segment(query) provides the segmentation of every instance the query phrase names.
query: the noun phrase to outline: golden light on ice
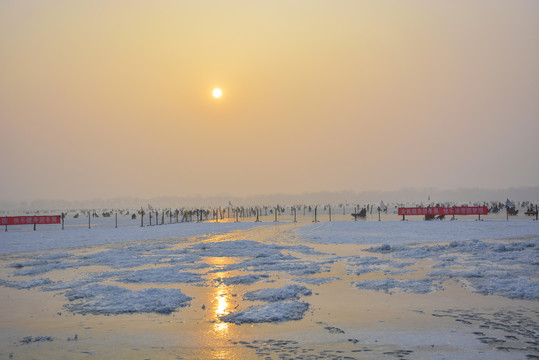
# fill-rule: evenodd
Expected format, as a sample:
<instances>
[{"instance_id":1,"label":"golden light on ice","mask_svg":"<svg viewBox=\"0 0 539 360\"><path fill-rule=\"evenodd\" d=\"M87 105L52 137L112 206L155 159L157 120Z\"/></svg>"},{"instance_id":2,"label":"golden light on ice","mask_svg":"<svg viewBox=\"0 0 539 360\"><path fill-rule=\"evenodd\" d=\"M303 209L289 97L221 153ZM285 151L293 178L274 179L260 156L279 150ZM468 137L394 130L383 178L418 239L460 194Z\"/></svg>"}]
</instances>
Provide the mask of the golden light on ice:
<instances>
[{"instance_id":1,"label":"golden light on ice","mask_svg":"<svg viewBox=\"0 0 539 360\"><path fill-rule=\"evenodd\" d=\"M228 309L229 305L227 296L227 292L223 289L219 288L217 292L214 300L216 301L215 313L216 317L219 321L214 324L214 330L222 335L226 334L228 328L228 324L219 320L220 317L228 314Z\"/></svg>"},{"instance_id":2,"label":"golden light on ice","mask_svg":"<svg viewBox=\"0 0 539 360\"><path fill-rule=\"evenodd\" d=\"M214 98L220 98L222 96L222 92L221 89L217 88L215 88L212 93Z\"/></svg>"}]
</instances>

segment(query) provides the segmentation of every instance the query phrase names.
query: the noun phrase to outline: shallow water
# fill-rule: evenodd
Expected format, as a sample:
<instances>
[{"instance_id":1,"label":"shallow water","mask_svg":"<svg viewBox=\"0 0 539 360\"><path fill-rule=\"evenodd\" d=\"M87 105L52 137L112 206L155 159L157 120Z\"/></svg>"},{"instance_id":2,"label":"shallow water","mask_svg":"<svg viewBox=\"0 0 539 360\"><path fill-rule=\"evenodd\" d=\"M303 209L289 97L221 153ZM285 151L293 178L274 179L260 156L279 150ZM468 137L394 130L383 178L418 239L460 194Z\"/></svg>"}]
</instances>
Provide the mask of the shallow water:
<instances>
[{"instance_id":1,"label":"shallow water","mask_svg":"<svg viewBox=\"0 0 539 360\"><path fill-rule=\"evenodd\" d=\"M368 252L369 244L320 244L305 240L296 230L305 225L277 223L213 236L92 246L68 249L69 257L58 262L79 261L79 267L55 270L32 276L17 276L12 264L31 260L42 253L13 254L0 257L0 280L19 281L46 278L54 282L92 278L96 272L132 271L168 266L168 263L148 263L118 268L81 261L80 256L112 250L122 250L135 245L162 245L164 249L139 251L132 257L154 255L152 261L174 257L170 251L182 251L199 256L207 250L192 247L207 242L209 251L215 242L249 240L263 244L280 245L280 254L294 256L274 269L269 266L259 268L249 263L237 268L233 266L249 260L249 256L204 256L188 260L177 258L180 265L203 263L208 266L188 271L202 275L204 281L196 283L123 283L116 277L97 279L100 284L115 285L134 290L150 288L179 289L192 299L188 306L178 308L170 314L139 312L115 315L73 313L64 306L71 304L63 291L42 291L40 287L21 289L0 286L0 358L39 359L255 359L345 359L522 359L539 355L539 306L537 300L511 299L499 296L487 296L473 292L465 281L444 278L443 289L426 293L406 293L398 289L362 290L351 284L360 281L392 278L421 280L438 260L433 258L413 259L413 264L406 267L412 272L396 275L389 274L400 263L411 259L394 259L389 254ZM265 303L261 301L245 301L242 296L247 292L265 288L278 288L289 284L301 284L312 290L312 296L302 296L299 300L309 303L309 309L300 320L265 323L228 323L221 320L224 315ZM218 279L250 274L269 276L251 284L227 285ZM349 259L357 256L361 259L372 257L388 262L376 270L355 263ZM319 271L302 274L291 274L306 265L320 265ZM257 259L271 259L276 248L263 248ZM314 285L297 280L327 278L329 283ZM307 245L312 250L297 249L295 245ZM296 270L283 270L286 263Z\"/></svg>"}]
</instances>

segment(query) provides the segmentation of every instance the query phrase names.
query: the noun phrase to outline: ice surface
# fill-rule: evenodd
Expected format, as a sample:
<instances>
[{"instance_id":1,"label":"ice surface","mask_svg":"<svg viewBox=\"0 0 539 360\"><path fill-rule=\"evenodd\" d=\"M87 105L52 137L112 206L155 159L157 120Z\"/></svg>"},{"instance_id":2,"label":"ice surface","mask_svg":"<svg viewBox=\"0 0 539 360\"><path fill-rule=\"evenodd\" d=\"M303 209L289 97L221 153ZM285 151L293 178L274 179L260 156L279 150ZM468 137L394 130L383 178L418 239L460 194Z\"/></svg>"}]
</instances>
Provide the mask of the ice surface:
<instances>
[{"instance_id":1,"label":"ice surface","mask_svg":"<svg viewBox=\"0 0 539 360\"><path fill-rule=\"evenodd\" d=\"M89 279L84 279L72 281L68 281L64 282L62 281L45 286L41 289L44 291L59 291L72 289L77 288L93 283L99 282L102 279L96 278L87 278Z\"/></svg>"},{"instance_id":2,"label":"ice surface","mask_svg":"<svg viewBox=\"0 0 539 360\"><path fill-rule=\"evenodd\" d=\"M471 284L476 290L476 291L485 295L494 295L503 296L509 298L535 300L539 300L539 283L527 278L514 278L510 277L504 278L495 278L477 279L470 279Z\"/></svg>"},{"instance_id":3,"label":"ice surface","mask_svg":"<svg viewBox=\"0 0 539 360\"><path fill-rule=\"evenodd\" d=\"M247 240L239 240L235 241L209 242L197 244L191 247L191 250L205 257L237 257L242 259L237 262L211 270L212 272L235 271L276 272L284 272L293 275L299 276L313 274L329 270L323 265L325 261L305 261L297 257L290 254L283 254L282 251L293 252L297 251L303 254L317 255L322 253L314 252L311 248L304 246L287 246L271 244L264 244L259 242Z\"/></svg>"},{"instance_id":4,"label":"ice surface","mask_svg":"<svg viewBox=\"0 0 539 360\"><path fill-rule=\"evenodd\" d=\"M53 282L49 279L44 278L40 278L38 279L31 280L25 281L7 281L0 279L0 285L8 287L10 287L18 289L28 289L32 288L49 284Z\"/></svg>"},{"instance_id":5,"label":"ice surface","mask_svg":"<svg viewBox=\"0 0 539 360\"><path fill-rule=\"evenodd\" d=\"M248 240L237 240L235 241L211 242L206 242L193 245L191 249L200 251L200 256L213 257L255 257L255 258L275 256L281 254L277 246L264 244L259 242Z\"/></svg>"},{"instance_id":6,"label":"ice surface","mask_svg":"<svg viewBox=\"0 0 539 360\"><path fill-rule=\"evenodd\" d=\"M207 223L185 223L169 224L161 226L144 227L136 226L125 226L114 228L94 226L90 229L82 227L71 228L67 227L63 230L52 230L30 231L10 231L2 233L2 246L0 250L0 254L57 249L63 249L76 247L108 244L149 240L166 239L203 235L207 236L225 233L236 230L253 228L261 224L242 222L234 223Z\"/></svg>"},{"instance_id":7,"label":"ice surface","mask_svg":"<svg viewBox=\"0 0 539 360\"><path fill-rule=\"evenodd\" d=\"M104 315L131 313L155 313L168 314L181 307L187 306L192 298L187 296L177 289L162 289L152 288L141 290L131 290L117 286L109 285L92 284L84 287L71 290L65 293L70 303L65 306L74 313L89 314L106 314Z\"/></svg>"},{"instance_id":8,"label":"ice surface","mask_svg":"<svg viewBox=\"0 0 539 360\"><path fill-rule=\"evenodd\" d=\"M312 285L319 285L329 283L335 281L340 280L340 278L334 277L319 278L313 277L309 277L303 278L294 278L290 280L297 282Z\"/></svg>"},{"instance_id":9,"label":"ice surface","mask_svg":"<svg viewBox=\"0 0 539 360\"><path fill-rule=\"evenodd\" d=\"M539 284L529 278L537 275L537 269L539 245L539 239L536 239L503 243L488 241L473 240L469 241L453 241L446 245L439 244L416 246L412 245L380 246L370 247L368 251L402 259L428 259L441 262L432 266L437 269L426 274L434 279L439 277L460 280L466 280L475 291L487 295L497 295L511 298L530 299L539 300Z\"/></svg>"},{"instance_id":10,"label":"ice surface","mask_svg":"<svg viewBox=\"0 0 539 360\"><path fill-rule=\"evenodd\" d=\"M422 279L408 279L400 280L389 278L384 279L368 280L351 283L359 289L368 290L384 291L389 294L390 290L395 290L407 293L424 294L437 290L443 290L442 287L434 283L435 280L426 278Z\"/></svg>"},{"instance_id":11,"label":"ice surface","mask_svg":"<svg viewBox=\"0 0 539 360\"><path fill-rule=\"evenodd\" d=\"M26 269L22 269L15 272L14 271L14 275L19 276L33 276L56 270L63 270L71 268L75 268L79 266L79 264L70 262L64 262L66 263L58 262L53 263L35 267L26 266Z\"/></svg>"},{"instance_id":12,"label":"ice surface","mask_svg":"<svg viewBox=\"0 0 539 360\"><path fill-rule=\"evenodd\" d=\"M539 264L539 222L468 221L444 222L351 222L286 225L281 227L242 232L213 237L181 238L179 233L169 238L154 236L144 242L130 237L95 247L93 241L76 239L67 247L61 231L42 231L37 242L33 231L9 231L7 239L9 253L11 237L18 236L19 248L30 250L45 245L49 247L45 255L38 251L4 256L2 274L8 277L0 281L7 295L18 291L40 296L35 290L54 292L45 294L63 302L67 310L76 314L108 315L153 313L181 315L184 326L202 327L222 321L238 324L284 322L303 319L311 307L313 320L282 326L286 331L297 326L300 331L319 320L327 322L323 329L336 339L339 333L331 333L332 329L342 329L344 341L351 338L363 352L366 342L381 349L373 358L407 355L399 349L415 346L412 358L432 358L431 345L444 346L444 342L431 332L420 331L410 338L417 324L431 324L439 321L452 344L436 358L453 358L447 353L455 351L454 359L460 358L463 346L470 358L501 358L505 355L525 357L524 350L499 350L479 342L477 332L485 332L484 338L497 336L500 347L513 345L509 336L518 336L523 349L528 338L535 341L536 335L532 330L527 339L510 331L528 331L532 326L516 323L505 332L494 333L507 321L477 318L485 309L471 309L472 313L458 317L455 313L429 313L428 306L430 293L447 288L455 289L453 282L458 282L460 291L477 292L469 297L490 304L522 306L524 318L533 318L535 312L525 309L539 300L539 286L537 268ZM420 299L417 306L412 302L413 319L421 322L410 322L411 329L398 333L398 322L384 321L374 327L344 328L343 316L328 308L335 306L327 292L344 288L348 295L357 293L357 299L385 299L387 306L402 306L393 301ZM227 292L231 296L221 317L208 309L216 295L222 300ZM116 229L108 228L109 235L99 235L101 229L66 229L65 234L75 237L86 232L109 238L116 237ZM255 326L244 325L237 333L260 331L271 325ZM313 306L303 301L312 291L316 285L320 295L313 300ZM415 294L396 297L368 291ZM152 231L162 236L164 227L152 227ZM197 309L179 309L192 303L197 305ZM108 321L98 317L85 318L95 322ZM217 224L212 230L226 229L225 224ZM328 358L328 353L322 351L317 358ZM123 234L130 234L142 229L133 228ZM428 352L422 353L424 343L429 347ZM343 299L346 304L356 299L352 298ZM506 300L485 296L504 296ZM43 274L53 272L47 280ZM463 309L470 304L463 301ZM383 318L386 314L372 314ZM491 357L496 352L503 356ZM199 314L200 305L205 311Z\"/></svg>"},{"instance_id":13,"label":"ice surface","mask_svg":"<svg viewBox=\"0 0 539 360\"><path fill-rule=\"evenodd\" d=\"M264 279L268 279L270 275L262 274L251 274L247 275L241 275L233 277L222 278L218 278L217 280L222 283L223 283L228 286L233 285L248 285L260 281Z\"/></svg>"},{"instance_id":14,"label":"ice surface","mask_svg":"<svg viewBox=\"0 0 539 360\"><path fill-rule=\"evenodd\" d=\"M77 313L110 314L141 312L159 312L168 313L188 304L191 298L176 289L144 289L135 291L117 286L104 285L100 282L123 282L143 287L147 284L182 284L215 285L214 281L227 286L238 285L248 286L261 281L268 283L285 279L304 284L318 285L341 280L336 277L319 277L321 273L328 272L333 264L344 269L353 286L359 290L370 290L424 294L441 289L444 281L459 281L472 291L487 295L497 295L514 299L539 300L539 285L537 281L537 266L539 262L539 223L530 221L434 222L340 222L311 224L295 228L299 234L313 241L334 244L360 243L372 245L366 249L372 256L359 255L341 256L319 252L307 245L287 244L246 240L207 241L206 237L193 244L180 239L140 241L120 245L102 246L95 252L79 255L65 251L64 232L59 231L45 231L40 234L49 248L57 237L57 251L49 250L47 254L18 254L17 261L6 265L13 271L10 277L29 276L29 281L12 281L0 280L0 285L20 289L40 288L44 291L64 292L69 300L68 309ZM245 289L244 300L273 302L266 306L249 308L229 316L227 321L240 323L249 322L283 321L300 318L303 314L304 303L282 301L295 300L312 292L304 286L290 285L279 288L268 288L265 283L260 290ZM57 282L37 277L52 271L68 273L77 268L77 277ZM229 229L229 225L180 224L174 229L198 225L203 229L216 231ZM31 242L36 240L33 232L25 232L27 236L19 238L19 247L25 249L32 248ZM410 279L408 275L419 270L417 266L427 260L429 265L419 278ZM241 275L207 279L208 274L240 271ZM228 257L232 259L217 265L210 261L209 257ZM104 271L84 272L84 268L94 266L104 267ZM65 232L75 236L82 233L80 229L70 229ZM99 241L113 235L118 229L106 229L110 233ZM155 234L164 235L160 227L154 227ZM102 229L84 230L99 234ZM9 237L22 234L8 231ZM128 229L128 234L143 229ZM284 310L282 318L276 313ZM78 239L72 244L81 244Z\"/></svg>"},{"instance_id":15,"label":"ice surface","mask_svg":"<svg viewBox=\"0 0 539 360\"><path fill-rule=\"evenodd\" d=\"M311 224L298 229L298 235L307 240L319 243L334 244L384 244L391 245L431 242L454 241L458 240L520 238L532 236L539 237L539 223L527 220L515 220L511 221L386 221L378 222L372 221L362 222L330 222Z\"/></svg>"},{"instance_id":16,"label":"ice surface","mask_svg":"<svg viewBox=\"0 0 539 360\"><path fill-rule=\"evenodd\" d=\"M222 321L239 324L248 323L255 323L278 322L302 319L304 314L309 308L309 303L295 301L293 302L275 302L264 305L250 307L242 311L240 311L221 317Z\"/></svg>"},{"instance_id":17,"label":"ice surface","mask_svg":"<svg viewBox=\"0 0 539 360\"><path fill-rule=\"evenodd\" d=\"M313 292L305 286L293 285L287 285L280 288L267 288L245 293L243 297L245 300L254 301L259 301L274 302L288 300L299 300L300 296L310 296Z\"/></svg>"},{"instance_id":18,"label":"ice surface","mask_svg":"<svg viewBox=\"0 0 539 360\"><path fill-rule=\"evenodd\" d=\"M119 279L119 281L133 283L194 283L203 281L202 277L198 274L190 272L181 272L181 267L171 266L166 266L164 267L160 267L137 270L128 273Z\"/></svg>"}]
</instances>

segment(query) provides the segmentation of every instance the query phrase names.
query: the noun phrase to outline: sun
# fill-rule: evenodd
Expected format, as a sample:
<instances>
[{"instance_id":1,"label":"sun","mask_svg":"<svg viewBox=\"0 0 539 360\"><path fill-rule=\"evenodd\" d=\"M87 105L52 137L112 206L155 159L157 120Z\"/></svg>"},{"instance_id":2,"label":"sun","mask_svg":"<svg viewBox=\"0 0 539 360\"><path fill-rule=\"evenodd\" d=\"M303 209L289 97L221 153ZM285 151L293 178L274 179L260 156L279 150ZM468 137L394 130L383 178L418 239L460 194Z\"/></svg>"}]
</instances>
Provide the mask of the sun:
<instances>
[{"instance_id":1,"label":"sun","mask_svg":"<svg viewBox=\"0 0 539 360\"><path fill-rule=\"evenodd\" d=\"M213 89L213 90L212 94L214 98L220 98L222 96L222 92L221 89L217 88Z\"/></svg>"}]
</instances>

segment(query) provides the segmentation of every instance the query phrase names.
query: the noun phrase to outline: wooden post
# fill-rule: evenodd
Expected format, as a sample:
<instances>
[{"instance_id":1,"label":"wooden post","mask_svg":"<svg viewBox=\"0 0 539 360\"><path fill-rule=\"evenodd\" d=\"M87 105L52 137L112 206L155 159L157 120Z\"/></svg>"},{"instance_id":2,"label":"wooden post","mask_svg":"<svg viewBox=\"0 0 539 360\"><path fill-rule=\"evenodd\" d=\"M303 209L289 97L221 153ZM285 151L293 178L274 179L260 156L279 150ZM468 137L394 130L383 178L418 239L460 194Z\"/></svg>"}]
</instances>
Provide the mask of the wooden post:
<instances>
[{"instance_id":1,"label":"wooden post","mask_svg":"<svg viewBox=\"0 0 539 360\"><path fill-rule=\"evenodd\" d=\"M315 217L313 222L316 222L314 223L318 222L317 217L317 207L316 205L314 215Z\"/></svg>"},{"instance_id":2,"label":"wooden post","mask_svg":"<svg viewBox=\"0 0 539 360\"><path fill-rule=\"evenodd\" d=\"M538 218L539 214L538 209L538 205L536 205L536 220L539 220L539 216Z\"/></svg>"},{"instance_id":3,"label":"wooden post","mask_svg":"<svg viewBox=\"0 0 539 360\"><path fill-rule=\"evenodd\" d=\"M256 218L255 222L260 222L259 217L259 211L257 207L256 210Z\"/></svg>"},{"instance_id":4,"label":"wooden post","mask_svg":"<svg viewBox=\"0 0 539 360\"><path fill-rule=\"evenodd\" d=\"M143 224L144 212L142 209L141 214L141 227L145 226Z\"/></svg>"},{"instance_id":5,"label":"wooden post","mask_svg":"<svg viewBox=\"0 0 539 360\"><path fill-rule=\"evenodd\" d=\"M65 215L63 212L61 216L62 226L62 230L64 230L64 221Z\"/></svg>"},{"instance_id":6,"label":"wooden post","mask_svg":"<svg viewBox=\"0 0 539 360\"><path fill-rule=\"evenodd\" d=\"M91 228L90 221L91 214L89 211L88 216L88 228L90 229Z\"/></svg>"},{"instance_id":7,"label":"wooden post","mask_svg":"<svg viewBox=\"0 0 539 360\"><path fill-rule=\"evenodd\" d=\"M329 206L329 222L333 221L332 220L331 215L331 206Z\"/></svg>"},{"instance_id":8,"label":"wooden post","mask_svg":"<svg viewBox=\"0 0 539 360\"><path fill-rule=\"evenodd\" d=\"M506 218L507 222L509 218L508 216L509 216L508 212L508 208L506 205Z\"/></svg>"},{"instance_id":9,"label":"wooden post","mask_svg":"<svg viewBox=\"0 0 539 360\"><path fill-rule=\"evenodd\" d=\"M378 221L381 221L381 216L380 218L381 212L381 210L379 206L378 208L378 216L379 214L378 218L379 217Z\"/></svg>"},{"instance_id":10,"label":"wooden post","mask_svg":"<svg viewBox=\"0 0 539 360\"><path fill-rule=\"evenodd\" d=\"M9 231L8 230L8 224L7 226L8 222L8 219L6 215L5 220L5 225L6 223L5 228L5 232Z\"/></svg>"},{"instance_id":11,"label":"wooden post","mask_svg":"<svg viewBox=\"0 0 539 360\"><path fill-rule=\"evenodd\" d=\"M405 221L405 214L403 213L402 217L403 216L402 222L403 221Z\"/></svg>"},{"instance_id":12,"label":"wooden post","mask_svg":"<svg viewBox=\"0 0 539 360\"><path fill-rule=\"evenodd\" d=\"M149 215L149 226L152 226L152 213L150 210Z\"/></svg>"},{"instance_id":13,"label":"wooden post","mask_svg":"<svg viewBox=\"0 0 539 360\"><path fill-rule=\"evenodd\" d=\"M37 218L35 215L33 218L33 226L34 224L33 230L36 231L36 224Z\"/></svg>"},{"instance_id":14,"label":"wooden post","mask_svg":"<svg viewBox=\"0 0 539 360\"><path fill-rule=\"evenodd\" d=\"M296 209L294 206L294 222L297 222L296 217Z\"/></svg>"},{"instance_id":15,"label":"wooden post","mask_svg":"<svg viewBox=\"0 0 539 360\"><path fill-rule=\"evenodd\" d=\"M274 212L275 218L274 222L277 222L277 208L274 208Z\"/></svg>"},{"instance_id":16,"label":"wooden post","mask_svg":"<svg viewBox=\"0 0 539 360\"><path fill-rule=\"evenodd\" d=\"M119 227L118 226L117 211L115 214L115 228Z\"/></svg>"}]
</instances>

